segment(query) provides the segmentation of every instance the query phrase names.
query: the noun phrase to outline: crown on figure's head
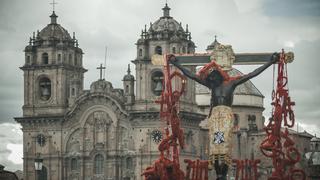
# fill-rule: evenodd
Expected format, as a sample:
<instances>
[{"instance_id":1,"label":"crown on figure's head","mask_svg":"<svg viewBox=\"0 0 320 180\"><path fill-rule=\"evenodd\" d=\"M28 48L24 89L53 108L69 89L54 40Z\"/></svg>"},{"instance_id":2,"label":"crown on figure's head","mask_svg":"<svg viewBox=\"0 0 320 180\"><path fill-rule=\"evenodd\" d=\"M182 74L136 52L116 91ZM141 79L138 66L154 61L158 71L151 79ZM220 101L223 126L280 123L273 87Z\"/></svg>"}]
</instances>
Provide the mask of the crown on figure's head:
<instances>
[{"instance_id":1,"label":"crown on figure's head","mask_svg":"<svg viewBox=\"0 0 320 180\"><path fill-rule=\"evenodd\" d=\"M203 67L201 69L197 74L198 77L203 80L207 78L214 70L218 71L223 78L223 82L227 82L233 80L239 79L241 76L230 77L227 72L226 72L222 69L220 65L219 66L213 58L210 63L207 64Z\"/></svg>"}]
</instances>

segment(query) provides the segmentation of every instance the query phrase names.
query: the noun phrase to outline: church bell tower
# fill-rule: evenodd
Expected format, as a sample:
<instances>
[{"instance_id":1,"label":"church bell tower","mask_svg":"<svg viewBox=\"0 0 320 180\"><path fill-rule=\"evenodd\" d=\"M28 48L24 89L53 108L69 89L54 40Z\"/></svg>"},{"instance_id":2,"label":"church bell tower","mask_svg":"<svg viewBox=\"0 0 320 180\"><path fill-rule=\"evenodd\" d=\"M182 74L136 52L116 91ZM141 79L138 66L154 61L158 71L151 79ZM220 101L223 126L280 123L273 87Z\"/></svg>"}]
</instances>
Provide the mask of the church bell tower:
<instances>
[{"instance_id":1,"label":"church bell tower","mask_svg":"<svg viewBox=\"0 0 320 180\"><path fill-rule=\"evenodd\" d=\"M137 50L137 54L136 58L133 62L136 67L136 109L145 110L158 108L159 106L153 102L160 97L162 91L163 71L163 65L156 65L152 64L151 60L153 56L161 56L165 54L189 54L195 52L195 45L191 38L191 33L189 32L188 25L184 28L182 27L181 23L177 22L174 18L170 16L170 8L166 3L164 8L162 8L163 14L160 18L153 23L150 23L150 26L147 31L147 25L142 31L140 37L136 43ZM191 108L195 103L195 83L187 79L187 87L185 96L182 97L183 103ZM195 67L191 67L190 71L195 71Z\"/></svg>"},{"instance_id":2,"label":"church bell tower","mask_svg":"<svg viewBox=\"0 0 320 180\"><path fill-rule=\"evenodd\" d=\"M24 73L24 97L23 116L40 116L63 115L66 111L69 105L69 101L81 93L83 89L83 75L87 70L82 67L82 58L83 52L78 46L78 42L73 32L73 37L71 37L67 30L57 23L57 16L54 11L50 17L52 21L43 29L35 34L34 33L25 49L25 64L20 68Z\"/></svg>"}]
</instances>

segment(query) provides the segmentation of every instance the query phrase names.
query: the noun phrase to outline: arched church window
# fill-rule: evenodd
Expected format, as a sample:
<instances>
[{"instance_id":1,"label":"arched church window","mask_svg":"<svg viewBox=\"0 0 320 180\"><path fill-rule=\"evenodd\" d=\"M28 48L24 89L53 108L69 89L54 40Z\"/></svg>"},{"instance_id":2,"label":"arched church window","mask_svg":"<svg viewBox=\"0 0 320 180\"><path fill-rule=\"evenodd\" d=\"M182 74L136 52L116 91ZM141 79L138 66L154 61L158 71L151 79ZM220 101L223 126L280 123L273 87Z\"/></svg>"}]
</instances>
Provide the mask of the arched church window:
<instances>
[{"instance_id":1,"label":"arched church window","mask_svg":"<svg viewBox=\"0 0 320 180\"><path fill-rule=\"evenodd\" d=\"M248 115L248 122L249 130L257 130L256 120L256 116L254 115Z\"/></svg>"},{"instance_id":2,"label":"arched church window","mask_svg":"<svg viewBox=\"0 0 320 180\"><path fill-rule=\"evenodd\" d=\"M126 85L125 92L128 93L129 93L129 85Z\"/></svg>"},{"instance_id":3,"label":"arched church window","mask_svg":"<svg viewBox=\"0 0 320 180\"><path fill-rule=\"evenodd\" d=\"M96 155L94 160L95 162L94 161L95 168L94 166L95 172L95 174L103 174L104 160L103 156L101 154L97 154L99 155Z\"/></svg>"},{"instance_id":4,"label":"arched church window","mask_svg":"<svg viewBox=\"0 0 320 180\"><path fill-rule=\"evenodd\" d=\"M163 88L162 84L163 82L163 73L161 71L157 71L153 73L151 77L151 82L152 80L151 86L153 93L157 96L161 95L161 93Z\"/></svg>"},{"instance_id":5,"label":"arched church window","mask_svg":"<svg viewBox=\"0 0 320 180\"><path fill-rule=\"evenodd\" d=\"M46 101L51 97L51 83L50 79L49 79L45 77L44 77L40 79L39 84L40 99Z\"/></svg>"},{"instance_id":6,"label":"arched church window","mask_svg":"<svg viewBox=\"0 0 320 180\"><path fill-rule=\"evenodd\" d=\"M31 59L29 55L28 55L26 59L26 63L29 64L30 64L30 59Z\"/></svg>"},{"instance_id":7,"label":"arched church window","mask_svg":"<svg viewBox=\"0 0 320 180\"><path fill-rule=\"evenodd\" d=\"M234 127L238 127L239 125L239 115L238 114L234 114Z\"/></svg>"},{"instance_id":8,"label":"arched church window","mask_svg":"<svg viewBox=\"0 0 320 180\"><path fill-rule=\"evenodd\" d=\"M186 143L189 145L193 144L192 143L193 135L192 131L189 131L186 136Z\"/></svg>"},{"instance_id":9,"label":"arched church window","mask_svg":"<svg viewBox=\"0 0 320 180\"><path fill-rule=\"evenodd\" d=\"M172 53L175 54L176 54L176 47L173 47L172 49Z\"/></svg>"},{"instance_id":10,"label":"arched church window","mask_svg":"<svg viewBox=\"0 0 320 180\"><path fill-rule=\"evenodd\" d=\"M162 47L160 46L156 46L155 50L155 54L162 55Z\"/></svg>"},{"instance_id":11,"label":"arched church window","mask_svg":"<svg viewBox=\"0 0 320 180\"><path fill-rule=\"evenodd\" d=\"M75 88L72 88L71 91L71 95L74 96L75 96Z\"/></svg>"},{"instance_id":12,"label":"arched church window","mask_svg":"<svg viewBox=\"0 0 320 180\"><path fill-rule=\"evenodd\" d=\"M139 49L139 57L143 56L142 55L142 49Z\"/></svg>"},{"instance_id":13,"label":"arched church window","mask_svg":"<svg viewBox=\"0 0 320 180\"><path fill-rule=\"evenodd\" d=\"M77 66L78 64L78 59L76 55L75 54L74 65Z\"/></svg>"},{"instance_id":14,"label":"arched church window","mask_svg":"<svg viewBox=\"0 0 320 180\"><path fill-rule=\"evenodd\" d=\"M42 56L42 64L48 64L49 62L49 60L48 53L43 53Z\"/></svg>"},{"instance_id":15,"label":"arched church window","mask_svg":"<svg viewBox=\"0 0 320 180\"><path fill-rule=\"evenodd\" d=\"M129 169L133 169L133 161L131 157L128 157L126 160L126 168Z\"/></svg>"},{"instance_id":16,"label":"arched church window","mask_svg":"<svg viewBox=\"0 0 320 180\"><path fill-rule=\"evenodd\" d=\"M182 47L182 53L186 53L186 47Z\"/></svg>"},{"instance_id":17,"label":"arched church window","mask_svg":"<svg viewBox=\"0 0 320 180\"><path fill-rule=\"evenodd\" d=\"M78 170L78 162L77 158L72 158L71 161L71 169L72 171L77 170Z\"/></svg>"},{"instance_id":18,"label":"arched church window","mask_svg":"<svg viewBox=\"0 0 320 180\"><path fill-rule=\"evenodd\" d=\"M69 65L72 65L72 54L69 54Z\"/></svg>"},{"instance_id":19,"label":"arched church window","mask_svg":"<svg viewBox=\"0 0 320 180\"><path fill-rule=\"evenodd\" d=\"M61 54L58 54L58 63L61 63Z\"/></svg>"}]
</instances>

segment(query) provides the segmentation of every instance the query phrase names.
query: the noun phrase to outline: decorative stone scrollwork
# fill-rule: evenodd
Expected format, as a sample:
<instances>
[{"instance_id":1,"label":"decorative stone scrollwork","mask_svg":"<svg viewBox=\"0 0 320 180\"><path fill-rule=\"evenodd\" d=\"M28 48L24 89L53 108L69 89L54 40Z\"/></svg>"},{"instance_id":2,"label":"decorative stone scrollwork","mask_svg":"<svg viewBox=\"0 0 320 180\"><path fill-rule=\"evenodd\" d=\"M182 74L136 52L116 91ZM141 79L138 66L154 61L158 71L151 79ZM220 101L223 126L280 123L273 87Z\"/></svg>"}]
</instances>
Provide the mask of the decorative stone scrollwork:
<instances>
[{"instance_id":1,"label":"decorative stone scrollwork","mask_svg":"<svg viewBox=\"0 0 320 180\"><path fill-rule=\"evenodd\" d=\"M67 147L67 151L69 155L73 154L81 152L80 151L80 141L79 141L81 138L80 134L80 130L78 129L76 130L75 130L69 138L68 140Z\"/></svg>"}]
</instances>

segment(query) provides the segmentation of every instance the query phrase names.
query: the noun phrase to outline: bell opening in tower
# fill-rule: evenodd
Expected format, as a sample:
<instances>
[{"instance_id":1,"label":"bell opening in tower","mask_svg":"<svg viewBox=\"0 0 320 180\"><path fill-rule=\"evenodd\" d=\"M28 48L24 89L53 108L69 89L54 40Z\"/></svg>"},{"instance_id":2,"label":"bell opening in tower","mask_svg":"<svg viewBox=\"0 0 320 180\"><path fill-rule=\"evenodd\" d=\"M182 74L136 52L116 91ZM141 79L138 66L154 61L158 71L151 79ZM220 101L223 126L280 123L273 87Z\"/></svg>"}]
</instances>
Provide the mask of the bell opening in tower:
<instances>
[{"instance_id":1,"label":"bell opening in tower","mask_svg":"<svg viewBox=\"0 0 320 180\"><path fill-rule=\"evenodd\" d=\"M50 99L51 95L51 82L48 78L44 77L42 78L41 78L39 82L40 98L41 100L46 101Z\"/></svg>"},{"instance_id":2,"label":"bell opening in tower","mask_svg":"<svg viewBox=\"0 0 320 180\"><path fill-rule=\"evenodd\" d=\"M163 84L163 73L161 71L157 71L153 73L151 77L152 81L152 89L153 93L157 96L160 96L163 88L162 82Z\"/></svg>"},{"instance_id":3,"label":"bell opening in tower","mask_svg":"<svg viewBox=\"0 0 320 180\"><path fill-rule=\"evenodd\" d=\"M46 64L45 65L49 63L49 60L48 53L43 53L42 56L42 64Z\"/></svg>"},{"instance_id":4,"label":"bell opening in tower","mask_svg":"<svg viewBox=\"0 0 320 180\"><path fill-rule=\"evenodd\" d=\"M159 55L162 55L162 47L161 46L157 46L155 49L155 53Z\"/></svg>"}]
</instances>

